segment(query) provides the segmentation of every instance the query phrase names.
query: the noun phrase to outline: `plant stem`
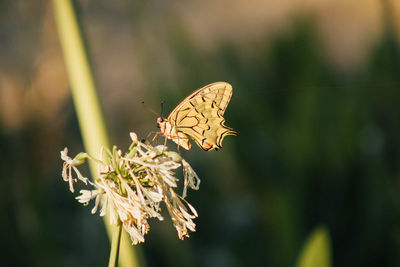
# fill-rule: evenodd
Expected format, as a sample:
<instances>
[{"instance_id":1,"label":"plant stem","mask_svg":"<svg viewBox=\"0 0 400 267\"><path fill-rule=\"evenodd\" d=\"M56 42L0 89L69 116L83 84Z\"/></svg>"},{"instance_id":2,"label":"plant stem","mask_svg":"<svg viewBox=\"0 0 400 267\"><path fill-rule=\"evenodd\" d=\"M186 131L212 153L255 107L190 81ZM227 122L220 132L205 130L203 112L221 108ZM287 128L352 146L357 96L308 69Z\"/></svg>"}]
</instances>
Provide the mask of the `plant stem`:
<instances>
[{"instance_id":1,"label":"plant stem","mask_svg":"<svg viewBox=\"0 0 400 267\"><path fill-rule=\"evenodd\" d=\"M121 237L122 224L120 220L118 218L118 223L116 227L114 227L112 241L110 254L108 267L116 267L118 262L119 248L120 241Z\"/></svg>"},{"instance_id":2,"label":"plant stem","mask_svg":"<svg viewBox=\"0 0 400 267\"><path fill-rule=\"evenodd\" d=\"M74 103L86 152L93 157L99 158L99 152L101 147L109 147L108 138L104 121L97 95L89 64L87 54L83 43L74 8L71 0L53 0L55 21L56 21L70 84ZM138 266L138 261L130 242L129 236L124 231L121 247L121 256L119 260L120 266L124 267L131 266ZM109 238L112 232L120 231L120 227L109 224L109 217L105 215L104 219ZM97 173L97 165L93 162L89 162L91 171L92 177L96 177ZM112 251L118 249L112 246ZM115 246L119 246L117 241Z\"/></svg>"}]
</instances>

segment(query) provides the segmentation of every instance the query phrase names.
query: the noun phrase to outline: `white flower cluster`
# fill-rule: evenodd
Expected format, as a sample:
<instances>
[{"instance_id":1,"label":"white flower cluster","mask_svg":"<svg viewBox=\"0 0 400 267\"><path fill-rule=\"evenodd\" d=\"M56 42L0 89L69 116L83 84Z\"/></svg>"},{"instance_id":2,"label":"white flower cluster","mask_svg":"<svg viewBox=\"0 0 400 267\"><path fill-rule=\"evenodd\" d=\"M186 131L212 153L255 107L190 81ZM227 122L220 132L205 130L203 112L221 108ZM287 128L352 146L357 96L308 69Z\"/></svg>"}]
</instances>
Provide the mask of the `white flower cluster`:
<instances>
[{"instance_id":1,"label":"white flower cluster","mask_svg":"<svg viewBox=\"0 0 400 267\"><path fill-rule=\"evenodd\" d=\"M115 146L112 152L102 150L100 154L102 158L97 160L99 172L94 182L90 181L79 172L77 166L83 164L86 159L92 159L85 153L80 153L73 159L69 158L67 147L61 153L61 157L64 161L62 176L65 181L69 183L70 191L74 192L73 184L79 180L87 184L94 186L94 190L81 190L79 195L76 199L81 203L87 205L90 200L96 200L91 213L96 213L100 208L100 216L105 216L108 203L111 223L116 224L120 219L124 228L129 234L133 244L144 242L144 236L149 230L148 219L154 217L163 220L160 205L164 201L180 239L188 235L188 230L195 231L195 224L192 220L198 216L196 211L185 199L187 187L197 190L201 181L189 164L176 152L167 151L167 147L162 145L154 147L143 143L138 140L136 134L131 133L132 144L128 152L124 155ZM184 176L184 185L182 197L175 192L178 180L175 176L174 170L182 166ZM75 179L72 170L76 173ZM107 153L103 157L103 152Z\"/></svg>"}]
</instances>

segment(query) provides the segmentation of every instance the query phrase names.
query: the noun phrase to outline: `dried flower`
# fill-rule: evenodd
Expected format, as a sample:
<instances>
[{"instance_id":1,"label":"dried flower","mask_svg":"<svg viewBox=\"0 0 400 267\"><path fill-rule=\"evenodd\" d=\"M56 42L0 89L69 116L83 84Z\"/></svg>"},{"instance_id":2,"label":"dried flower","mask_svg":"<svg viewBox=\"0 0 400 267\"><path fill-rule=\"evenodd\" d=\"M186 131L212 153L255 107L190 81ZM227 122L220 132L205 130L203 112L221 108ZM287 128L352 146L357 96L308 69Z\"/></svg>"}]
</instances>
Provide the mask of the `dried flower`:
<instances>
[{"instance_id":1,"label":"dried flower","mask_svg":"<svg viewBox=\"0 0 400 267\"><path fill-rule=\"evenodd\" d=\"M61 158L64 162L63 166L62 175L64 181L69 182L69 187L71 192L74 192L73 183L73 182L77 182L77 179L73 177L72 169L74 170L76 174L78 179L85 183L86 185L90 183L89 179L85 177L81 174L77 168L77 166L83 164L88 154L84 153L80 153L73 159L69 157L68 158L67 152L68 154L68 149L67 147L62 151L61 152Z\"/></svg>"},{"instance_id":2,"label":"dried flower","mask_svg":"<svg viewBox=\"0 0 400 267\"><path fill-rule=\"evenodd\" d=\"M69 183L70 191L74 192L73 184L79 180L94 187L94 190L81 190L77 200L86 205L94 198L95 202L91 213L96 213L100 208L100 216L105 216L108 203L111 223L117 223L118 219L122 222L123 227L129 234L133 244L144 242L144 236L149 230L148 218L155 218L162 219L160 204L164 202L180 239L188 235L188 230L195 231L195 224L193 220L198 216L196 210L185 199L188 187L197 190L200 184L200 179L188 163L176 152L168 151L166 146L152 146L139 141L135 133L131 133L132 143L128 152L123 155L122 151L114 147L112 152L102 149L100 160L95 160L98 164L98 173L94 182L90 182L88 178L82 176L77 167L87 159L92 159L85 153L80 153L73 159L67 156L67 147L61 153L61 157L64 161L62 176L65 181ZM182 197L175 192L179 179L175 177L175 170L181 167L183 168L184 181ZM78 178L73 178L72 169Z\"/></svg>"}]
</instances>

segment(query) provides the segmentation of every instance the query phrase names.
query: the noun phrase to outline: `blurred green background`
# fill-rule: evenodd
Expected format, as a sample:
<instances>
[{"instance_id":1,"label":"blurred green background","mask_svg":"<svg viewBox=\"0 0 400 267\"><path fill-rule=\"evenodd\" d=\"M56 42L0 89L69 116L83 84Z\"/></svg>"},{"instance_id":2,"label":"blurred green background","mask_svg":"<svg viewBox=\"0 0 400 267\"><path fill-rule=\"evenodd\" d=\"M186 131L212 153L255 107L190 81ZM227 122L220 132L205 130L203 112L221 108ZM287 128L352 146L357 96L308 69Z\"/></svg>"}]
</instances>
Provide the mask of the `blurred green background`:
<instances>
[{"instance_id":1,"label":"blurred green background","mask_svg":"<svg viewBox=\"0 0 400 267\"><path fill-rule=\"evenodd\" d=\"M234 93L226 114L227 125L240 131L238 137L226 137L222 151L205 153L196 147L190 151L180 151L203 179L199 191L190 191L188 201L198 210L197 231L184 241L180 241L167 215L164 222L150 221L150 231L144 244L139 245L141 258L149 266L294 266L305 241L315 228L322 225L329 231L333 266L400 266L400 25L400 2L396 0L254 1L203 0L183 1L154 0L138 1L86 1L75 2L113 144L125 149L129 144L129 131L135 131L142 138L156 129L156 118L139 104L142 100L158 112L161 100L165 100L166 114L195 89L214 81L227 81L233 85ZM60 150L68 145L72 155L84 150L70 93L51 3L47 1L2 0L0 4L0 148L1 266L104 266L108 263L109 245L102 220L76 201L61 177Z\"/></svg>"}]
</instances>

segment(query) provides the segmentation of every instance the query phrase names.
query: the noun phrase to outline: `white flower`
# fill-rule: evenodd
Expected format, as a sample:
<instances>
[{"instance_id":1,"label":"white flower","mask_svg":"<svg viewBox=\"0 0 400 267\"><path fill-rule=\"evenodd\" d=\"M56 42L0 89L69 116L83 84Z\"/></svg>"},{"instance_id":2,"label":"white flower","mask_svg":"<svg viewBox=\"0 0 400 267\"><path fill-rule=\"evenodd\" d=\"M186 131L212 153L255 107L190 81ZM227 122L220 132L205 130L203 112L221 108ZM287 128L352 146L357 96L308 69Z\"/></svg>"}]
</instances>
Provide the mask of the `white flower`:
<instances>
[{"instance_id":1,"label":"white flower","mask_svg":"<svg viewBox=\"0 0 400 267\"><path fill-rule=\"evenodd\" d=\"M77 178L86 184L90 183L89 179L83 176L76 167L84 163L85 159L87 155L86 153L81 153L77 155L74 159L71 158L67 155L68 151L67 147L62 151L61 152L61 159L64 160L63 168L62 173L63 180L69 182L69 187L71 192L74 192L73 183L77 181L76 178L73 178L72 173L72 169L74 170L77 176Z\"/></svg>"},{"instance_id":2,"label":"white flower","mask_svg":"<svg viewBox=\"0 0 400 267\"><path fill-rule=\"evenodd\" d=\"M198 176L189 164L183 158L182 160L183 169L184 177L184 187L182 197L185 198L187 194L187 186L195 190L198 190L201 182Z\"/></svg>"},{"instance_id":3,"label":"white flower","mask_svg":"<svg viewBox=\"0 0 400 267\"><path fill-rule=\"evenodd\" d=\"M63 179L70 183L70 189L73 193L73 183L78 180L71 177L73 168L79 180L96 188L92 190L81 190L77 200L85 205L95 198L94 208L90 211L95 214L100 208L100 216L105 216L109 204L110 222L115 225L120 219L124 228L129 234L133 245L145 241L144 237L150 229L148 219L156 218L160 221L164 220L161 211L160 205L164 202L180 239L188 235L188 231L195 231L195 224L193 220L198 216L196 211L185 199L187 192L187 187L197 190L200 184L200 179L188 163L176 152L167 151L167 147L162 145L154 147L140 142L135 133L130 133L132 144L129 151L124 155L121 150L114 147L112 152L105 149L106 154L101 148L101 160L96 160L99 172L94 183L82 176L76 167L84 162L86 158L92 159L84 152L73 159L67 156L67 147L61 152L61 156L64 161L63 172ZM183 196L178 195L174 190L178 187L179 180L175 174L175 170L181 167L183 168L184 181ZM109 157L106 165L102 159L104 157Z\"/></svg>"}]
</instances>

